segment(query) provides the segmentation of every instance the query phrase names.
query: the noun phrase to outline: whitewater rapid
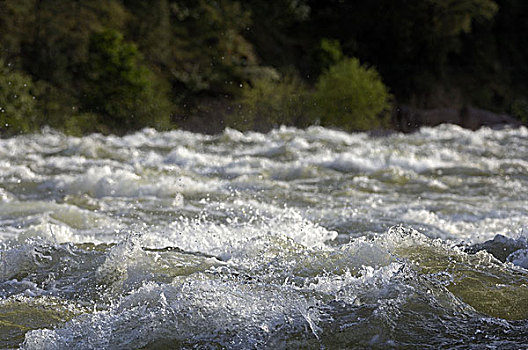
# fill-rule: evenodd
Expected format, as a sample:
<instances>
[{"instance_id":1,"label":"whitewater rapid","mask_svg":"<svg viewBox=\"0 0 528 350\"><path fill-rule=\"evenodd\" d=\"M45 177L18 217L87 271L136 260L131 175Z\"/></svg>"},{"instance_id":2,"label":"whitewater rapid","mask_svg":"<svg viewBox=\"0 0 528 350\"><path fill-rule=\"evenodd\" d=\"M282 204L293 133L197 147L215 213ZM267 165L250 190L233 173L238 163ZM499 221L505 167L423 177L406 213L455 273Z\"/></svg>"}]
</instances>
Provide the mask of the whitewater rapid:
<instances>
[{"instance_id":1,"label":"whitewater rapid","mask_svg":"<svg viewBox=\"0 0 528 350\"><path fill-rule=\"evenodd\" d=\"M305 130L282 127L266 134L228 130L213 136L180 131L158 132L149 128L123 137L94 135L77 138L50 130L0 140L0 348L47 349L196 348L482 348L528 348L528 128L469 131L449 124L413 133L377 137L364 133L352 134L313 126Z\"/></svg>"}]
</instances>

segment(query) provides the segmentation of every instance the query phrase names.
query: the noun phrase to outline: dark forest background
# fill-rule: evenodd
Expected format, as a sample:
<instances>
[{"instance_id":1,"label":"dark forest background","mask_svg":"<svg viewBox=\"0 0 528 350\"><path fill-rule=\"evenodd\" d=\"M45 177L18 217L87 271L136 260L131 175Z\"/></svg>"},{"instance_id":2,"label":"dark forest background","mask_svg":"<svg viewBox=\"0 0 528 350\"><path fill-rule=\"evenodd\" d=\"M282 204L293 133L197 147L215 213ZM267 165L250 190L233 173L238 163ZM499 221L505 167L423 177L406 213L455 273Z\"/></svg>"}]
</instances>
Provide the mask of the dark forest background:
<instances>
[{"instance_id":1,"label":"dark forest background","mask_svg":"<svg viewBox=\"0 0 528 350\"><path fill-rule=\"evenodd\" d=\"M201 0L0 0L0 134L6 135L37 130L45 125L73 134L96 132L120 134L148 126L163 129L178 127L205 132L216 132L228 126L244 130L266 130L281 124L302 126L318 124L354 131L390 127L389 115L394 106L403 104L418 108L460 108L469 105L507 114L528 122L528 0L271 0L267 1Z\"/></svg>"}]
</instances>

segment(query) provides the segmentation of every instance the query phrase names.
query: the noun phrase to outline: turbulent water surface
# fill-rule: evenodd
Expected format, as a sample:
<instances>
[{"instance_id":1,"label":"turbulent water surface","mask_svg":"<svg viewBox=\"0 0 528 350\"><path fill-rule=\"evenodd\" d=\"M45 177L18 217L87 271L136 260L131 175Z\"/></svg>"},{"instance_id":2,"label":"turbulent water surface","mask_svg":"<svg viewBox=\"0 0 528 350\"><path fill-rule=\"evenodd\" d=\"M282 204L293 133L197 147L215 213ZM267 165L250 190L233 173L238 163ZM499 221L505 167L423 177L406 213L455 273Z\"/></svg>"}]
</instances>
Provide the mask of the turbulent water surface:
<instances>
[{"instance_id":1,"label":"turbulent water surface","mask_svg":"<svg viewBox=\"0 0 528 350\"><path fill-rule=\"evenodd\" d=\"M443 126L409 135L397 134L384 137L339 132L317 127L301 130L284 127L266 134L227 131L214 137L180 131L162 133L147 129L125 137L94 135L76 139L46 129L40 134L0 140L0 348L48 349L257 348L480 348L515 349L528 347L528 129L467 131L454 126Z\"/></svg>"}]
</instances>

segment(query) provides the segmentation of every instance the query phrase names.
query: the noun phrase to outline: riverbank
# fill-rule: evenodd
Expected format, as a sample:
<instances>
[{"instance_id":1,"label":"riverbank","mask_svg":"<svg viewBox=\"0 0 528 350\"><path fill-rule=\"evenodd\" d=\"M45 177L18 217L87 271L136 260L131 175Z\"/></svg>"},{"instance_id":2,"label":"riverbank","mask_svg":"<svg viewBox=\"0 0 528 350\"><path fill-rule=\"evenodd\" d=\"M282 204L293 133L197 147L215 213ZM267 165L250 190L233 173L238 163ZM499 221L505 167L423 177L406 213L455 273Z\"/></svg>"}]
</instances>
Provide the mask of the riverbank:
<instances>
[{"instance_id":1,"label":"riverbank","mask_svg":"<svg viewBox=\"0 0 528 350\"><path fill-rule=\"evenodd\" d=\"M460 109L449 108L431 109L427 110L412 108L407 106L395 107L392 117L392 125L395 130L405 132L412 132L424 126L432 127L442 124L454 124L470 130L476 130L482 127L499 128L503 128L507 127L514 128L522 126L521 121L507 114L499 114L470 106L465 106Z\"/></svg>"},{"instance_id":2,"label":"riverbank","mask_svg":"<svg viewBox=\"0 0 528 350\"><path fill-rule=\"evenodd\" d=\"M408 133L417 131L422 127L432 127L444 124L450 124L457 125L470 130L477 130L482 127L488 127L493 129L512 128L517 128L523 125L521 121L512 116L505 114L501 114L470 106L465 106L459 109L453 108L421 109L408 106L399 106L393 108L391 115L387 120L383 128L372 128L371 133L378 135L387 134L391 132L399 132ZM212 135L223 132L226 127L237 129L237 125L229 124L224 121L229 119L229 113L232 113L232 104L220 101L210 102L200 113L193 116L185 117L176 120L177 124L184 130ZM281 125L268 123L262 121L261 128L252 131L266 132ZM204 123L204 119L210 122Z\"/></svg>"}]
</instances>

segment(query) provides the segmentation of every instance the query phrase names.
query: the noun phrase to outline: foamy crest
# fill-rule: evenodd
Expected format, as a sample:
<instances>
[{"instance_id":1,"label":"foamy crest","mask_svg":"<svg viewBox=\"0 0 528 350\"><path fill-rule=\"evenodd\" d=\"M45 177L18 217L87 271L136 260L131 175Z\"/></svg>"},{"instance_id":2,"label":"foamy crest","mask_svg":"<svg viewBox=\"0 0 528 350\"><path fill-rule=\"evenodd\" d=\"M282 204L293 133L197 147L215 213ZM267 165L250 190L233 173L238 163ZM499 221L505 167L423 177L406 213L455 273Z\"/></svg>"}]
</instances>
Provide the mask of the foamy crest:
<instances>
[{"instance_id":1,"label":"foamy crest","mask_svg":"<svg viewBox=\"0 0 528 350\"><path fill-rule=\"evenodd\" d=\"M40 330L28 332L22 349L61 349L66 347L73 349L98 348L138 348L152 344L192 345L206 343L240 349L263 346L278 334L297 332L309 326L316 333L319 314L314 302L285 287L276 286L262 287L257 285L226 281L210 280L205 276L180 279L169 285L148 283L124 298L108 311L103 311L88 315L81 316L54 330Z\"/></svg>"},{"instance_id":2,"label":"foamy crest","mask_svg":"<svg viewBox=\"0 0 528 350\"><path fill-rule=\"evenodd\" d=\"M200 252L228 259L248 242L257 239L266 240L273 237L287 237L307 247L323 246L324 242L334 239L338 234L334 231L330 231L305 219L297 212L293 210L286 210L276 217L263 220L255 224L251 222L226 224L212 222L203 217L193 220L183 217L171 224L167 229L160 232L153 232L144 237L146 245L156 247L174 246L187 251Z\"/></svg>"}]
</instances>

